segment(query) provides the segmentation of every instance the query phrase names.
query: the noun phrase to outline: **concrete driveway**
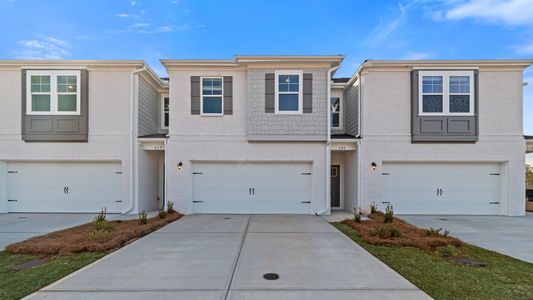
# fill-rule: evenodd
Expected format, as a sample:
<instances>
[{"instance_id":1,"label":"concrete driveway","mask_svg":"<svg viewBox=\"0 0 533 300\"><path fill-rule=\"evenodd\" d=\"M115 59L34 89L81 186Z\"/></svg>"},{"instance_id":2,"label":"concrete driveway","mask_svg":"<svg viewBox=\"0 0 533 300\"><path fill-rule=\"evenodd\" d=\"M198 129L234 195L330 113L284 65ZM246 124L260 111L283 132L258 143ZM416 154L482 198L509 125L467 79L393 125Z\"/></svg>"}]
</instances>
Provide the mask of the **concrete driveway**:
<instances>
[{"instance_id":1,"label":"concrete driveway","mask_svg":"<svg viewBox=\"0 0 533 300\"><path fill-rule=\"evenodd\" d=\"M412 224L425 228L442 228L450 231L450 234L466 242L516 258L533 263L533 213L528 213L523 217L487 216L411 216L403 215L398 217Z\"/></svg>"},{"instance_id":2,"label":"concrete driveway","mask_svg":"<svg viewBox=\"0 0 533 300\"><path fill-rule=\"evenodd\" d=\"M60 214L42 213L11 213L9 214L0 214L0 251L4 249L7 245L27 239L36 236L41 235L79 225L92 221L97 214L72 214L64 213ZM110 214L106 217L110 220L117 219L137 218L137 215L130 215Z\"/></svg>"},{"instance_id":3,"label":"concrete driveway","mask_svg":"<svg viewBox=\"0 0 533 300\"><path fill-rule=\"evenodd\" d=\"M173 223L78 271L30 296L31 299L53 298L60 299L272 299L430 299L427 295L350 240L321 218L312 216L222 215L191 215ZM279 279L270 281L263 278L264 273L279 273Z\"/></svg>"}]
</instances>

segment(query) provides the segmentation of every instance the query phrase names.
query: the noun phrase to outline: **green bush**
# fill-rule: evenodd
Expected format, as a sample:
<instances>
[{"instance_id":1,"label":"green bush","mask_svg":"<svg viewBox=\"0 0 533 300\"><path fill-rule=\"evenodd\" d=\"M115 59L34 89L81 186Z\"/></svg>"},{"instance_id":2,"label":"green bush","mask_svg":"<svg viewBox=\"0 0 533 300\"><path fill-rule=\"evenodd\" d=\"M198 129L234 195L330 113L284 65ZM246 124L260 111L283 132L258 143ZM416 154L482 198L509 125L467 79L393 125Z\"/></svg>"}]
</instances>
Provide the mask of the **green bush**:
<instances>
[{"instance_id":1,"label":"green bush","mask_svg":"<svg viewBox=\"0 0 533 300\"><path fill-rule=\"evenodd\" d=\"M438 229L431 227L427 229L424 229L425 235L431 237L435 237L439 236L448 237L449 233L448 229L443 232L442 233L442 228L438 228Z\"/></svg>"},{"instance_id":2,"label":"green bush","mask_svg":"<svg viewBox=\"0 0 533 300\"><path fill-rule=\"evenodd\" d=\"M167 210L166 212L164 208L161 208L159 211L158 215L160 219L163 219L167 217Z\"/></svg>"},{"instance_id":3,"label":"green bush","mask_svg":"<svg viewBox=\"0 0 533 300\"><path fill-rule=\"evenodd\" d=\"M392 223L393 221L393 207L391 205L387 205L385 214L384 215L384 223Z\"/></svg>"},{"instance_id":4,"label":"green bush","mask_svg":"<svg viewBox=\"0 0 533 300\"><path fill-rule=\"evenodd\" d=\"M378 206L377 205L373 200L370 205L370 213L377 213L378 209Z\"/></svg>"},{"instance_id":5,"label":"green bush","mask_svg":"<svg viewBox=\"0 0 533 300\"><path fill-rule=\"evenodd\" d=\"M401 237L402 235L400 229L393 225L378 225L376 226L370 230L369 234L373 236L377 236L380 238L385 239Z\"/></svg>"},{"instance_id":6,"label":"green bush","mask_svg":"<svg viewBox=\"0 0 533 300\"><path fill-rule=\"evenodd\" d=\"M107 221L106 214L106 207L104 207L98 214L95 218L94 221L96 223L100 222L104 222Z\"/></svg>"},{"instance_id":7,"label":"green bush","mask_svg":"<svg viewBox=\"0 0 533 300\"><path fill-rule=\"evenodd\" d=\"M147 224L148 220L147 214L143 209L139 214L139 224L143 225L146 224Z\"/></svg>"},{"instance_id":8,"label":"green bush","mask_svg":"<svg viewBox=\"0 0 533 300\"><path fill-rule=\"evenodd\" d=\"M167 207L167 213L171 214L172 213L176 211L173 208L174 203L172 201L168 201L166 205Z\"/></svg>"},{"instance_id":9,"label":"green bush","mask_svg":"<svg viewBox=\"0 0 533 300\"><path fill-rule=\"evenodd\" d=\"M92 224L95 229L95 230L106 231L111 231L113 228L112 224L107 221L103 220L105 221L93 221Z\"/></svg>"}]
</instances>

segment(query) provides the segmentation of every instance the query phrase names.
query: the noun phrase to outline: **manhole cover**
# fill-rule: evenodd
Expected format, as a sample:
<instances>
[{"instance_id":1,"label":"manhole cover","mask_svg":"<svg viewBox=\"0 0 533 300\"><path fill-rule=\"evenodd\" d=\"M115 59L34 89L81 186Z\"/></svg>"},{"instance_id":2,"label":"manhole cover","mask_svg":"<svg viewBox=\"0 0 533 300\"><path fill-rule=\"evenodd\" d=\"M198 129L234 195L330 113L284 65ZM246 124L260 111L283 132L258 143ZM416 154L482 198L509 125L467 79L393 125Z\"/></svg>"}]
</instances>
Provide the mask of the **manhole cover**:
<instances>
[{"instance_id":1,"label":"manhole cover","mask_svg":"<svg viewBox=\"0 0 533 300\"><path fill-rule=\"evenodd\" d=\"M263 278L267 280L275 280L279 279L279 275L275 273L267 273L263 275Z\"/></svg>"}]
</instances>

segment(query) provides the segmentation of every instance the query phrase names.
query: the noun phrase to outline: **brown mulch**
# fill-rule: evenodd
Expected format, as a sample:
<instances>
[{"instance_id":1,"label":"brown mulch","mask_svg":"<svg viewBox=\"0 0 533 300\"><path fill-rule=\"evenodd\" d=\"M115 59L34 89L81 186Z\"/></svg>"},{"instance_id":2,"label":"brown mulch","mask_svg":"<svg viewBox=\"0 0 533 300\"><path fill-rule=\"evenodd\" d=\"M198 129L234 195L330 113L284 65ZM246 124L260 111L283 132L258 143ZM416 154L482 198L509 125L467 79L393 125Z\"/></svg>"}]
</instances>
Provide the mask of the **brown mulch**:
<instances>
[{"instance_id":1,"label":"brown mulch","mask_svg":"<svg viewBox=\"0 0 533 300\"><path fill-rule=\"evenodd\" d=\"M427 236L424 230L395 217L394 218L392 224L401 231L401 237L398 237L383 239L377 236L373 236L369 233L375 226L384 224L384 215L381 211L368 216L369 220L362 221L359 223L349 219L342 221L342 223L356 230L363 239L365 241L369 244L387 246L407 246L419 248L423 250L434 251L437 247L451 245L458 247L463 243L458 239L450 236L446 237L442 236Z\"/></svg>"},{"instance_id":2,"label":"brown mulch","mask_svg":"<svg viewBox=\"0 0 533 300\"><path fill-rule=\"evenodd\" d=\"M43 257L66 254L84 252L111 252L120 248L127 244L160 228L182 217L180 213L174 212L167 215L166 219L161 219L157 216L148 220L147 224L139 224L138 219L123 221L120 220L108 221L112 226L111 235L107 241L103 242L94 241L88 238L88 233L95 230L92 223L85 224L59 231L54 232L41 236L34 237L27 240L9 245L6 249L7 252L15 254L26 254L37 255Z\"/></svg>"}]
</instances>

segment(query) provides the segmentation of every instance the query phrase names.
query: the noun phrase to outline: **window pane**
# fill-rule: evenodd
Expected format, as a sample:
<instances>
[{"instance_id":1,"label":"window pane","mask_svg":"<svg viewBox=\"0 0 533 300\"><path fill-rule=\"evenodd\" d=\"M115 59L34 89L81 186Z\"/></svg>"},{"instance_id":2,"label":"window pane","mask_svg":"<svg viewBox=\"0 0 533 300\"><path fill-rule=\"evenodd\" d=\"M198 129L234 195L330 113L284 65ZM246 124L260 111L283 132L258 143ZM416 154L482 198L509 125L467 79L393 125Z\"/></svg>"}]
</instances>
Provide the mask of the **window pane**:
<instances>
[{"instance_id":1,"label":"window pane","mask_svg":"<svg viewBox=\"0 0 533 300\"><path fill-rule=\"evenodd\" d=\"M204 97L203 100L203 113L215 113L219 114L222 113L222 97Z\"/></svg>"},{"instance_id":2,"label":"window pane","mask_svg":"<svg viewBox=\"0 0 533 300\"><path fill-rule=\"evenodd\" d=\"M281 92L298 92L299 90L299 75L279 75L278 80L278 91Z\"/></svg>"},{"instance_id":3,"label":"window pane","mask_svg":"<svg viewBox=\"0 0 533 300\"><path fill-rule=\"evenodd\" d=\"M202 91L203 95L222 95L222 79L220 78L203 78L202 81Z\"/></svg>"},{"instance_id":4,"label":"window pane","mask_svg":"<svg viewBox=\"0 0 533 300\"><path fill-rule=\"evenodd\" d=\"M43 92L45 93L50 92L50 76L31 76L31 92Z\"/></svg>"},{"instance_id":5,"label":"window pane","mask_svg":"<svg viewBox=\"0 0 533 300\"><path fill-rule=\"evenodd\" d=\"M331 126L334 127L339 127L340 114L338 113L333 113L332 116L332 122Z\"/></svg>"},{"instance_id":6,"label":"window pane","mask_svg":"<svg viewBox=\"0 0 533 300\"><path fill-rule=\"evenodd\" d=\"M469 95L450 95L450 104L449 111L455 113L466 113L470 112L470 106Z\"/></svg>"},{"instance_id":7,"label":"window pane","mask_svg":"<svg viewBox=\"0 0 533 300\"><path fill-rule=\"evenodd\" d=\"M50 101L50 95L32 95L32 108L31 106L32 111L42 111L46 112L50 111L50 106L51 108Z\"/></svg>"},{"instance_id":8,"label":"window pane","mask_svg":"<svg viewBox=\"0 0 533 300\"><path fill-rule=\"evenodd\" d=\"M66 76L60 75L62 76L57 76L57 82L58 80L57 88L59 93L75 93L77 90L76 76Z\"/></svg>"},{"instance_id":9,"label":"window pane","mask_svg":"<svg viewBox=\"0 0 533 300\"><path fill-rule=\"evenodd\" d=\"M443 77L441 76L423 76L423 87L422 92L425 93L442 93L443 88L442 90Z\"/></svg>"},{"instance_id":10,"label":"window pane","mask_svg":"<svg viewBox=\"0 0 533 300\"><path fill-rule=\"evenodd\" d=\"M167 127L169 126L169 114L167 111L164 115L164 126Z\"/></svg>"},{"instance_id":11,"label":"window pane","mask_svg":"<svg viewBox=\"0 0 533 300\"><path fill-rule=\"evenodd\" d=\"M423 95L423 112L427 113L430 112L443 112L442 95Z\"/></svg>"},{"instance_id":12,"label":"window pane","mask_svg":"<svg viewBox=\"0 0 533 300\"><path fill-rule=\"evenodd\" d=\"M77 110L77 106L76 95L58 95L58 111L63 112L72 112Z\"/></svg>"},{"instance_id":13,"label":"window pane","mask_svg":"<svg viewBox=\"0 0 533 300\"><path fill-rule=\"evenodd\" d=\"M296 94L280 94L279 97L278 110L281 111L298 111L299 109L299 103L298 95Z\"/></svg>"},{"instance_id":14,"label":"window pane","mask_svg":"<svg viewBox=\"0 0 533 300\"><path fill-rule=\"evenodd\" d=\"M470 91L470 77L468 76L450 76L450 93L469 93Z\"/></svg>"},{"instance_id":15,"label":"window pane","mask_svg":"<svg viewBox=\"0 0 533 300\"><path fill-rule=\"evenodd\" d=\"M169 126L169 99L170 98L166 97L164 99L164 126L167 127Z\"/></svg>"},{"instance_id":16,"label":"window pane","mask_svg":"<svg viewBox=\"0 0 533 300\"><path fill-rule=\"evenodd\" d=\"M334 112L340 112L340 98L331 98L331 111Z\"/></svg>"}]
</instances>

